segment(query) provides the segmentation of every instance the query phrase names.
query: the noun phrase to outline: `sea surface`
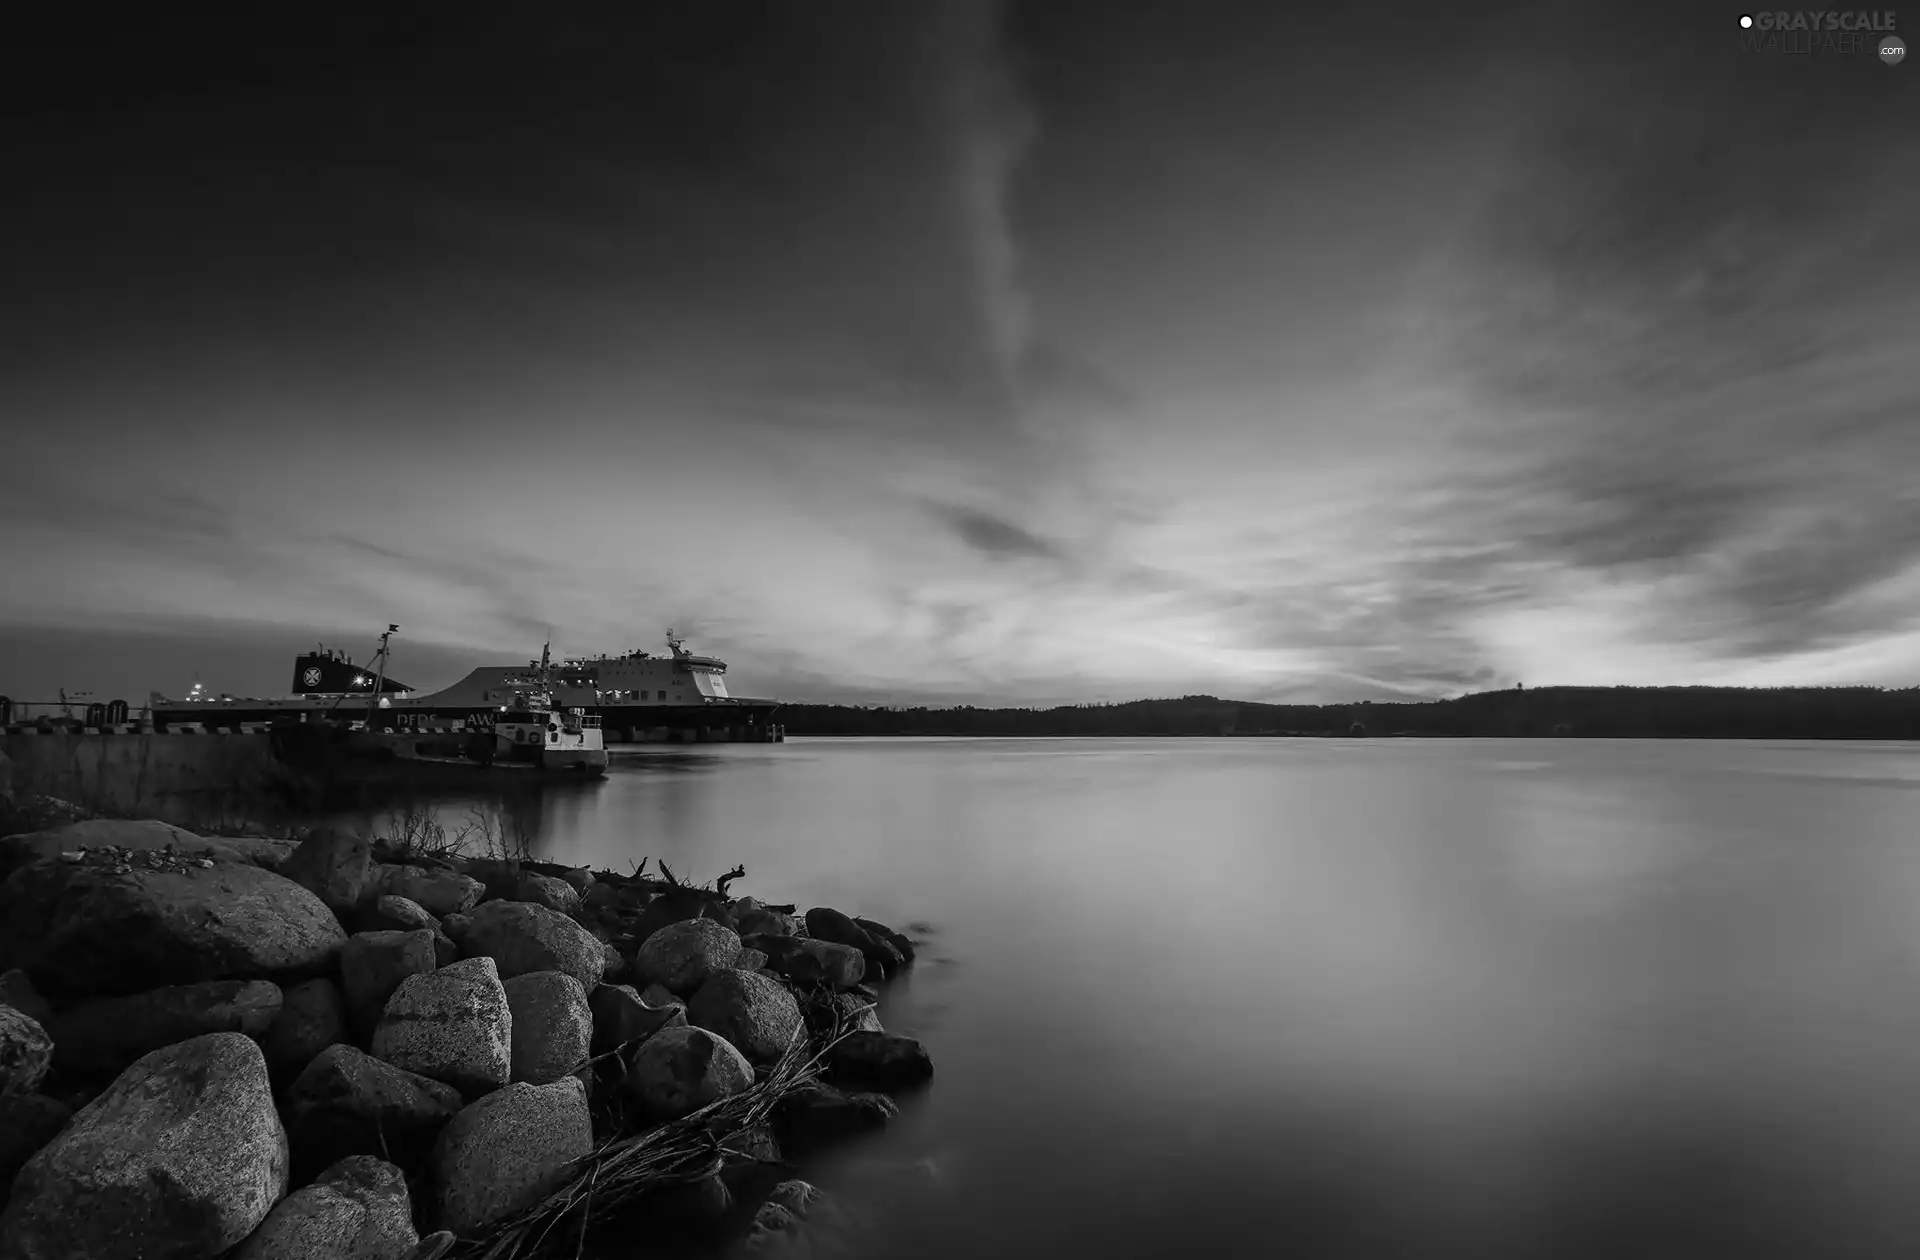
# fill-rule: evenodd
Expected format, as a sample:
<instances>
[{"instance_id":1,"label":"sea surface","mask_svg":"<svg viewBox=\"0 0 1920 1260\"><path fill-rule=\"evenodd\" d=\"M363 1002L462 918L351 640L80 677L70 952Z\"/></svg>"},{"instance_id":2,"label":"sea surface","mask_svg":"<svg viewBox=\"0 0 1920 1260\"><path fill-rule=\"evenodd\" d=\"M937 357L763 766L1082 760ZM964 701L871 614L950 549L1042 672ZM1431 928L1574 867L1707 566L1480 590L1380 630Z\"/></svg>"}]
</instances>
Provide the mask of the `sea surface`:
<instances>
[{"instance_id":1,"label":"sea surface","mask_svg":"<svg viewBox=\"0 0 1920 1260\"><path fill-rule=\"evenodd\" d=\"M1920 1250L1920 747L1892 744L1538 740L795 739L784 744L654 747L618 752L608 780L544 799L536 823L541 857L622 869L645 856L702 881L744 863L734 893L871 915L924 939L919 963L884 994L883 1022L928 1043L937 1075L893 1129L803 1168L859 1220L841 1257L1244 1256L1328 1257L1892 1257Z\"/></svg>"}]
</instances>

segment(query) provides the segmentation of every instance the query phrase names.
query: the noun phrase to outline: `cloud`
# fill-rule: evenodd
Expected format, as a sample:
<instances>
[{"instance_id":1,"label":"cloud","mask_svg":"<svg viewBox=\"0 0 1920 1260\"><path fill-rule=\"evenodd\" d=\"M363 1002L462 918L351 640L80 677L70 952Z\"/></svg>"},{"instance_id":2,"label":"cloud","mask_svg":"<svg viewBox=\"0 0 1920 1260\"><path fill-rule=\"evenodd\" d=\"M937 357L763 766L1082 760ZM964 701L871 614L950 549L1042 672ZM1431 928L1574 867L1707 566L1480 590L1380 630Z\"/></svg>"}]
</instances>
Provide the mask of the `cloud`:
<instances>
[{"instance_id":1,"label":"cloud","mask_svg":"<svg viewBox=\"0 0 1920 1260\"><path fill-rule=\"evenodd\" d=\"M930 505L929 510L970 548L992 559L1028 559L1065 562L1069 556L1063 548L1004 518L976 509L950 505Z\"/></svg>"}]
</instances>

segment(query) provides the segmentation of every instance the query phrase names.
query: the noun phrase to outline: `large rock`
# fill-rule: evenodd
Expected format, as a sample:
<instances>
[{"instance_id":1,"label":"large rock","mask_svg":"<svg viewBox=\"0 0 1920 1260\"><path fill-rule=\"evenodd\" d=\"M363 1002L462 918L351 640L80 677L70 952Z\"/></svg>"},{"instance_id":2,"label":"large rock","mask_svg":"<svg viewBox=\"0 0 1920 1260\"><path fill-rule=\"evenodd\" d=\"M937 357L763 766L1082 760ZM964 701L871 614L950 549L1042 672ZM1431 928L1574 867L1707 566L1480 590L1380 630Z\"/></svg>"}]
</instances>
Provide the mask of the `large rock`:
<instances>
[{"instance_id":1,"label":"large rock","mask_svg":"<svg viewBox=\"0 0 1920 1260\"><path fill-rule=\"evenodd\" d=\"M583 896L596 882L593 874L586 868L571 868L566 870L558 877L571 886L575 891Z\"/></svg>"},{"instance_id":2,"label":"large rock","mask_svg":"<svg viewBox=\"0 0 1920 1260\"><path fill-rule=\"evenodd\" d=\"M341 953L340 970L350 1026L356 1038L365 1043L379 1022L388 1000L406 977L433 972L438 965L433 932L429 928L409 931L379 931L358 933L349 939Z\"/></svg>"},{"instance_id":3,"label":"large rock","mask_svg":"<svg viewBox=\"0 0 1920 1260\"><path fill-rule=\"evenodd\" d=\"M865 1082L884 1087L908 1086L930 1079L933 1072L930 1057L921 1042L914 1038L893 1034L870 1032L854 1032L838 1042L828 1054L829 1071L836 1080Z\"/></svg>"},{"instance_id":4,"label":"large rock","mask_svg":"<svg viewBox=\"0 0 1920 1260\"><path fill-rule=\"evenodd\" d=\"M464 1105L460 1092L453 1087L374 1058L349 1044L336 1044L326 1048L308 1064L288 1090L288 1118L296 1181L302 1181L347 1155L380 1155L410 1170L422 1166L442 1128Z\"/></svg>"},{"instance_id":5,"label":"large rock","mask_svg":"<svg viewBox=\"0 0 1920 1260\"><path fill-rule=\"evenodd\" d=\"M733 920L728 905L713 893L695 889L680 889L653 895L647 900L634 925L633 931L637 942L643 944L658 931L674 923L706 918L732 928Z\"/></svg>"},{"instance_id":6,"label":"large rock","mask_svg":"<svg viewBox=\"0 0 1920 1260\"><path fill-rule=\"evenodd\" d=\"M639 985L659 984L675 994L689 995L696 991L713 972L733 966L743 948L740 939L730 926L703 917L670 923L647 937L633 956L632 974Z\"/></svg>"},{"instance_id":7,"label":"large rock","mask_svg":"<svg viewBox=\"0 0 1920 1260\"><path fill-rule=\"evenodd\" d=\"M172 851L181 856L204 857L230 862L249 862L247 857L224 842L207 839L173 825L155 820L90 819L40 831L20 833L0 839L0 878L36 860L56 859L63 853L84 849L116 848L143 853Z\"/></svg>"},{"instance_id":8,"label":"large rock","mask_svg":"<svg viewBox=\"0 0 1920 1260\"><path fill-rule=\"evenodd\" d=\"M271 1096L266 1064L256 1043L237 1033L213 1033L155 1051L128 1069L109 1089L76 1114L57 1137L29 1160L18 1175L0 1226L0 1255L10 1260L205 1260L242 1241L263 1221L287 1188L288 1144Z\"/></svg>"},{"instance_id":9,"label":"large rock","mask_svg":"<svg viewBox=\"0 0 1920 1260\"><path fill-rule=\"evenodd\" d=\"M797 1153L883 1128L900 1114L898 1106L884 1094L869 1092L848 1092L814 1080L782 1095L775 1109L781 1141Z\"/></svg>"},{"instance_id":10,"label":"large rock","mask_svg":"<svg viewBox=\"0 0 1920 1260\"><path fill-rule=\"evenodd\" d=\"M687 1026L665 1028L641 1043L635 1051L627 1081L630 1100L650 1119L668 1120L684 1116L716 1100L749 1088L754 1082L753 1069L741 1052L725 1039L705 1029Z\"/></svg>"},{"instance_id":11,"label":"large rock","mask_svg":"<svg viewBox=\"0 0 1920 1260\"><path fill-rule=\"evenodd\" d=\"M887 943L898 953L905 964L911 964L916 958L915 948L910 938L882 923L867 918L854 916L852 922L872 936Z\"/></svg>"},{"instance_id":12,"label":"large rock","mask_svg":"<svg viewBox=\"0 0 1920 1260\"><path fill-rule=\"evenodd\" d=\"M0 1096L31 1093L38 1088L50 1069L55 1044L47 1031L37 1020L12 1007L0 1006Z\"/></svg>"},{"instance_id":13,"label":"large rock","mask_svg":"<svg viewBox=\"0 0 1920 1260\"><path fill-rule=\"evenodd\" d=\"M361 907L359 919L360 931L410 931L420 929L437 930L441 922L418 903L404 897L384 894L374 897Z\"/></svg>"},{"instance_id":14,"label":"large rock","mask_svg":"<svg viewBox=\"0 0 1920 1260\"><path fill-rule=\"evenodd\" d=\"M251 865L222 863L160 870L55 861L33 863L14 872L0 887L0 960L25 969L41 992L57 1005L89 997L137 993L168 985L229 978L305 979L331 970L347 937L332 912L311 892L283 876Z\"/></svg>"},{"instance_id":15,"label":"large rock","mask_svg":"<svg viewBox=\"0 0 1920 1260\"><path fill-rule=\"evenodd\" d=\"M253 864L272 871L279 871L298 849L301 842L256 836L242 837L224 836L217 843L234 850Z\"/></svg>"},{"instance_id":16,"label":"large rock","mask_svg":"<svg viewBox=\"0 0 1920 1260\"><path fill-rule=\"evenodd\" d=\"M516 1082L468 1106L443 1130L433 1155L434 1179L438 1192L438 1225L459 1235L472 1235L490 1223L526 1209L562 1184L594 1147L586 1087L575 1077L564 1077L547 1085Z\"/></svg>"},{"instance_id":17,"label":"large rock","mask_svg":"<svg viewBox=\"0 0 1920 1260\"><path fill-rule=\"evenodd\" d=\"M866 975L865 955L854 947L815 939L766 934L758 934L744 939L744 946L761 952L767 958L766 967L800 984L825 984L846 988L860 983Z\"/></svg>"},{"instance_id":18,"label":"large rock","mask_svg":"<svg viewBox=\"0 0 1920 1260\"><path fill-rule=\"evenodd\" d=\"M115 1074L153 1050L210 1033L237 1032L259 1040L276 1020L284 1004L281 988L268 981L221 980L166 987L130 996L97 999L67 1008L55 1016L49 1029L56 1046L55 1062L62 1072L83 1076Z\"/></svg>"},{"instance_id":19,"label":"large rock","mask_svg":"<svg viewBox=\"0 0 1920 1260\"><path fill-rule=\"evenodd\" d=\"M683 1026L687 1023L685 1005L661 991L655 991L656 1001L649 1002L631 986L604 984L596 987L588 1001L594 1025L590 1052L597 1057L621 1046L640 1042L666 1027Z\"/></svg>"},{"instance_id":20,"label":"large rock","mask_svg":"<svg viewBox=\"0 0 1920 1260\"><path fill-rule=\"evenodd\" d=\"M228 1260L411 1260L420 1240L413 1224L407 1183L401 1169L376 1157L361 1155L345 1158L324 1171L316 1182L286 1197Z\"/></svg>"},{"instance_id":21,"label":"large rock","mask_svg":"<svg viewBox=\"0 0 1920 1260\"><path fill-rule=\"evenodd\" d=\"M480 957L464 960L430 973L406 977L391 997L372 1037L372 1054L396 1066L449 1084L472 1096L508 1083L511 1067L512 1018L506 995L493 958Z\"/></svg>"},{"instance_id":22,"label":"large rock","mask_svg":"<svg viewBox=\"0 0 1920 1260\"><path fill-rule=\"evenodd\" d=\"M276 1083L292 1081L323 1051L332 1045L346 1041L349 1037L344 1000L338 987L329 979L321 977L284 989L279 1013L260 1041Z\"/></svg>"},{"instance_id":23,"label":"large rock","mask_svg":"<svg viewBox=\"0 0 1920 1260\"><path fill-rule=\"evenodd\" d=\"M835 1199L806 1182L793 1180L777 1184L757 1210L747 1234L727 1253L726 1260L817 1260L871 1254L875 1241L868 1226Z\"/></svg>"},{"instance_id":24,"label":"large rock","mask_svg":"<svg viewBox=\"0 0 1920 1260\"><path fill-rule=\"evenodd\" d=\"M885 1032L884 1027L878 1017L876 1004L865 997L851 992L815 989L801 1008L811 1033L829 1039L843 1031Z\"/></svg>"},{"instance_id":25,"label":"large rock","mask_svg":"<svg viewBox=\"0 0 1920 1260\"><path fill-rule=\"evenodd\" d=\"M280 873L314 893L345 923L351 923L357 908L372 886L375 870L369 843L362 835L346 830L323 828L311 832L294 852L280 867Z\"/></svg>"},{"instance_id":26,"label":"large rock","mask_svg":"<svg viewBox=\"0 0 1920 1260\"><path fill-rule=\"evenodd\" d=\"M0 974L0 1006L10 1006L30 1016L43 1025L49 1023L54 1009L39 992L26 972L16 968Z\"/></svg>"},{"instance_id":27,"label":"large rock","mask_svg":"<svg viewBox=\"0 0 1920 1260\"><path fill-rule=\"evenodd\" d=\"M487 902L473 911L460 947L466 958L488 957L494 960L503 978L540 971L561 971L574 977L588 991L602 980L606 959L601 942L567 916L543 906L513 901Z\"/></svg>"},{"instance_id":28,"label":"large rock","mask_svg":"<svg viewBox=\"0 0 1920 1260\"><path fill-rule=\"evenodd\" d=\"M735 918L736 929L743 938L757 934L763 934L801 937L805 935L805 928L795 916L763 907L739 912Z\"/></svg>"},{"instance_id":29,"label":"large rock","mask_svg":"<svg viewBox=\"0 0 1920 1260\"><path fill-rule=\"evenodd\" d=\"M511 977L502 982L512 1017L511 1081L543 1085L582 1069L588 1060L594 1025L586 993L577 980L561 972L547 970Z\"/></svg>"},{"instance_id":30,"label":"large rock","mask_svg":"<svg viewBox=\"0 0 1920 1260\"><path fill-rule=\"evenodd\" d=\"M533 872L522 871L518 877L511 899L538 905L572 916L578 914L581 908L580 892L564 880Z\"/></svg>"},{"instance_id":31,"label":"large rock","mask_svg":"<svg viewBox=\"0 0 1920 1260\"><path fill-rule=\"evenodd\" d=\"M792 994L781 984L755 972L733 969L724 969L713 972L688 1003L688 1022L725 1037L752 1062L771 1063L779 1059L802 1028L802 1014Z\"/></svg>"},{"instance_id":32,"label":"large rock","mask_svg":"<svg viewBox=\"0 0 1920 1260\"><path fill-rule=\"evenodd\" d=\"M4 1206L12 1181L29 1158L52 1141L71 1117L72 1111L67 1105L44 1094L0 1095L0 1206Z\"/></svg>"},{"instance_id":33,"label":"large rock","mask_svg":"<svg viewBox=\"0 0 1920 1260\"><path fill-rule=\"evenodd\" d=\"M805 920L809 935L815 939L849 946L860 950L866 961L866 974L883 980L904 964L904 958L888 941L869 932L843 913L827 907L816 907L806 911Z\"/></svg>"},{"instance_id":34,"label":"large rock","mask_svg":"<svg viewBox=\"0 0 1920 1260\"><path fill-rule=\"evenodd\" d=\"M457 871L441 867L388 864L380 864L377 869L376 895L395 895L414 901L435 916L444 920L447 916L470 911L481 897L485 886L479 881Z\"/></svg>"}]
</instances>

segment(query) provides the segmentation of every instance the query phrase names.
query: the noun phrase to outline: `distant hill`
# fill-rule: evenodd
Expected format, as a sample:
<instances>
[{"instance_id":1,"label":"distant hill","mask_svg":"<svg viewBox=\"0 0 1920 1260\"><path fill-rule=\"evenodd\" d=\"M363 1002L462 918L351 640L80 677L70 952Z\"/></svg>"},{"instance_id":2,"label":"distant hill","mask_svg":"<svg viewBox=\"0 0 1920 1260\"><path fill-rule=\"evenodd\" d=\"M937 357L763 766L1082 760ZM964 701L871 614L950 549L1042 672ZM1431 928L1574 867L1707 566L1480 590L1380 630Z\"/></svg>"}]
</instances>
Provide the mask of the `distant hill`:
<instances>
[{"instance_id":1,"label":"distant hill","mask_svg":"<svg viewBox=\"0 0 1920 1260\"><path fill-rule=\"evenodd\" d=\"M1399 736L1649 738L1920 739L1920 688L1889 690L1871 687L1760 688L1694 687L1552 687L1477 693L1442 701L1293 705L1232 701L1209 696L1037 709L895 708L805 704L781 706L777 719L794 735L1055 736Z\"/></svg>"}]
</instances>

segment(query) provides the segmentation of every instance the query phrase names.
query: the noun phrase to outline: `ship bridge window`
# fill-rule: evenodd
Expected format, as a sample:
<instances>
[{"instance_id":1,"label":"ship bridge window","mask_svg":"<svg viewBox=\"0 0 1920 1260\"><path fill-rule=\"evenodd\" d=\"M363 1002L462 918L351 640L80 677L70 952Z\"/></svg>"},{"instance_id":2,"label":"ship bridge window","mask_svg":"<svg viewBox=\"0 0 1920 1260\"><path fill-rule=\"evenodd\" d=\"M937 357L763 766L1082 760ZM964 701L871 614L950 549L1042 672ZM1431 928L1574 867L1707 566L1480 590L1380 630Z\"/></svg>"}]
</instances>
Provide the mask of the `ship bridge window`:
<instances>
[{"instance_id":1,"label":"ship bridge window","mask_svg":"<svg viewBox=\"0 0 1920 1260\"><path fill-rule=\"evenodd\" d=\"M657 699L664 702L667 698L667 694L665 690L659 690L657 694Z\"/></svg>"}]
</instances>

